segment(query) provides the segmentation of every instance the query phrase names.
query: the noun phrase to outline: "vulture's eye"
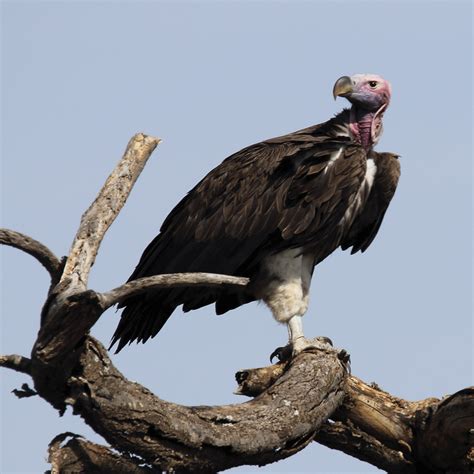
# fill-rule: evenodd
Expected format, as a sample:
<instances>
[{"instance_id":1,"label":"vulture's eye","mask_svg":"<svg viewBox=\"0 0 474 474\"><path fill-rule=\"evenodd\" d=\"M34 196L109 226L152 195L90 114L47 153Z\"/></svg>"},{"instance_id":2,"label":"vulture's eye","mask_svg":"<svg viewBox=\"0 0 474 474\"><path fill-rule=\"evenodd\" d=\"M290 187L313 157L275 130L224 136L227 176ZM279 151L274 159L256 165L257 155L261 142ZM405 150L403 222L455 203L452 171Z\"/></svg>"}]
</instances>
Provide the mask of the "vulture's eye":
<instances>
[{"instance_id":1,"label":"vulture's eye","mask_svg":"<svg viewBox=\"0 0 474 474\"><path fill-rule=\"evenodd\" d=\"M378 84L377 81L369 81L369 85L371 88L375 88L377 85Z\"/></svg>"}]
</instances>

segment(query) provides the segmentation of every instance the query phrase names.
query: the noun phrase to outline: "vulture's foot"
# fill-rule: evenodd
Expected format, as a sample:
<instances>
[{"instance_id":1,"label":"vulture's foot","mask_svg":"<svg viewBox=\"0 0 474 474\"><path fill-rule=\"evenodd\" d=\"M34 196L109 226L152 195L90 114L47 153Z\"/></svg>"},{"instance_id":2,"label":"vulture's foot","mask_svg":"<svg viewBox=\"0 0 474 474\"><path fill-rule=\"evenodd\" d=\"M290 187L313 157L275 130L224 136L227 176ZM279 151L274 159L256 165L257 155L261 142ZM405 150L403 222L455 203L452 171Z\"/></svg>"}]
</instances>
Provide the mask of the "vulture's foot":
<instances>
[{"instance_id":1,"label":"vulture's foot","mask_svg":"<svg viewBox=\"0 0 474 474\"><path fill-rule=\"evenodd\" d=\"M308 339L302 336L297 338L294 342L290 343L285 346L276 348L270 356L270 362L272 362L275 357L281 362L286 362L301 352L311 349L329 351L337 351L333 347L332 341L326 337L319 337L312 339Z\"/></svg>"},{"instance_id":2,"label":"vulture's foot","mask_svg":"<svg viewBox=\"0 0 474 474\"><path fill-rule=\"evenodd\" d=\"M304 337L299 337L294 342L282 347L278 347L270 356L270 361L271 363L276 356L279 362L286 362L300 353L305 351L320 350L327 352L334 352L344 365L345 366L349 366L350 362L350 356L343 348L342 350L334 348L331 340L326 337L317 337L313 339L308 339Z\"/></svg>"},{"instance_id":3,"label":"vulture's foot","mask_svg":"<svg viewBox=\"0 0 474 474\"><path fill-rule=\"evenodd\" d=\"M331 339L324 337L317 337L313 339L308 339L304 337L298 337L292 344L292 356L294 357L298 354L304 351L313 350L321 350L327 352L338 352L333 346Z\"/></svg>"}]
</instances>

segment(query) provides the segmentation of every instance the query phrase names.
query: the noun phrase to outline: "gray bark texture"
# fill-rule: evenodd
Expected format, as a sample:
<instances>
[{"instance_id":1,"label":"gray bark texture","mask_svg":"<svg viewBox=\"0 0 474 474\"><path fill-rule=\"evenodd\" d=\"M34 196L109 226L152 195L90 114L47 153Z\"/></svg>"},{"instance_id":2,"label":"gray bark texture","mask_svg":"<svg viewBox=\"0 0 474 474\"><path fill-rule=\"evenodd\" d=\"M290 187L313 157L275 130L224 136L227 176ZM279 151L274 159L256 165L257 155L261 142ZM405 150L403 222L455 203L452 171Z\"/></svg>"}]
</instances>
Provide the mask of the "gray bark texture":
<instances>
[{"instance_id":1,"label":"gray bark texture","mask_svg":"<svg viewBox=\"0 0 474 474\"><path fill-rule=\"evenodd\" d=\"M0 366L30 375L34 384L34 390L25 384L15 392L19 397L39 395L62 414L68 406L111 445L100 446L71 433L59 434L48 447L52 473L81 472L107 473L188 472L216 472L240 465L265 465L293 455L314 441L344 452L391 473L472 473L474 457L474 388L467 388L441 400L433 398L417 402L407 402L349 375L345 351L329 350L306 351L291 359L267 367L242 371L236 374L238 393L252 397L250 401L236 405L187 407L164 401L139 384L127 380L112 364L106 349L88 334L91 328L106 309L130 296L165 286L244 286L249 282L244 278L203 273L163 275L141 279L101 294L87 288L88 276L105 233L122 208L135 182L160 140L138 133L130 141L122 159L107 180L96 199L84 214L68 256L60 261L47 247L31 238L10 230L0 229L0 243L13 246L34 256L51 275L51 286L41 313L40 329L30 358L17 355L0 356Z\"/></svg>"}]
</instances>

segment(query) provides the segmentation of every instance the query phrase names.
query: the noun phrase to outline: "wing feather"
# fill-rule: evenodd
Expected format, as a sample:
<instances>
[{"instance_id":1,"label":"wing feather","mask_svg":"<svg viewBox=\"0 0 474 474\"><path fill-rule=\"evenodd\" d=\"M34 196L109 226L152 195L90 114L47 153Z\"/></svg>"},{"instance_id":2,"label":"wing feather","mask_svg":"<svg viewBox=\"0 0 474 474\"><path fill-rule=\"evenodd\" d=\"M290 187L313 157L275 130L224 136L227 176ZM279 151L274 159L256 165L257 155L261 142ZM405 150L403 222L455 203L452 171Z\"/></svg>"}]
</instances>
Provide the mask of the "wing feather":
<instances>
[{"instance_id":1,"label":"wing feather","mask_svg":"<svg viewBox=\"0 0 474 474\"><path fill-rule=\"evenodd\" d=\"M370 245L376 236L397 187L400 175L400 164L397 155L390 153L378 153L372 152L371 157L374 161L377 169L373 185L366 204L363 210L356 218L340 247L345 250L352 246L351 255L359 251L364 252Z\"/></svg>"},{"instance_id":2,"label":"wing feather","mask_svg":"<svg viewBox=\"0 0 474 474\"><path fill-rule=\"evenodd\" d=\"M292 247L313 246L341 232L337 227L364 178L367 156L363 148L343 141L322 141L315 128L308 132L289 135L283 140L275 139L248 147L226 159L191 190L169 215L162 225L160 234L146 248L130 280L162 273L202 271L252 277L256 272L260 260L270 253ZM119 342L118 350L133 340L144 341L158 332L177 306L183 304L186 311L217 301L219 313L255 298L251 294L218 292L214 290L176 289L159 290L125 300L120 322L111 343ZM324 251L329 254L336 248L325 242ZM334 162L335 153L340 153Z\"/></svg>"}]
</instances>

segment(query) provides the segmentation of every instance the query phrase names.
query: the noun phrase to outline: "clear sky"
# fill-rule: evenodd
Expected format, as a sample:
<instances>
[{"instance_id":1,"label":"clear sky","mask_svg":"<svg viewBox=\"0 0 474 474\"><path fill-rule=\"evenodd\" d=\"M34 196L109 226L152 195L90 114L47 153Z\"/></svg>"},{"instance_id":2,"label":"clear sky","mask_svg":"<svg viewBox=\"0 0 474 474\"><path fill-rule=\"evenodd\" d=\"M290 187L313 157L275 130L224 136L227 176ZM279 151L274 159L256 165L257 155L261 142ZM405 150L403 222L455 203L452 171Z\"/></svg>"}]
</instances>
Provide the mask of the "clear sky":
<instances>
[{"instance_id":1,"label":"clear sky","mask_svg":"<svg viewBox=\"0 0 474 474\"><path fill-rule=\"evenodd\" d=\"M120 215L105 238L89 284L102 292L124 283L168 212L203 175L228 155L249 144L324 121L346 105L331 98L332 85L339 76L370 72L382 75L392 82L393 101L385 117L385 132L377 148L401 154L402 180L376 240L364 255L338 251L316 268L305 326L307 336L326 335L351 354L353 373L366 381L374 381L393 394L412 400L449 394L472 383L471 261L472 185L472 3L468 1L428 2L349 1L119 2L2 1L2 225L26 233L48 245L59 257L67 253L81 216L120 157L130 136L140 131L163 138ZM112 358L119 369L163 398L183 404L220 404L244 400L231 394L235 388L234 374L238 369L265 365L274 348L286 342L286 328L275 323L266 307L253 303L218 318L209 307L183 316L177 311L156 339L143 346L133 346ZM47 445L56 434L69 430L101 442L81 420L68 413L62 418L39 397L19 400L9 392L31 379L2 369L1 473L45 471ZM29 354L38 329L40 311L48 286L48 275L32 257L11 248L3 250L2 277L1 353ZM314 443L291 459L263 468L241 468L235 472L371 472L377 469ZM112 310L104 314L92 332L107 345L119 318Z\"/></svg>"}]
</instances>

